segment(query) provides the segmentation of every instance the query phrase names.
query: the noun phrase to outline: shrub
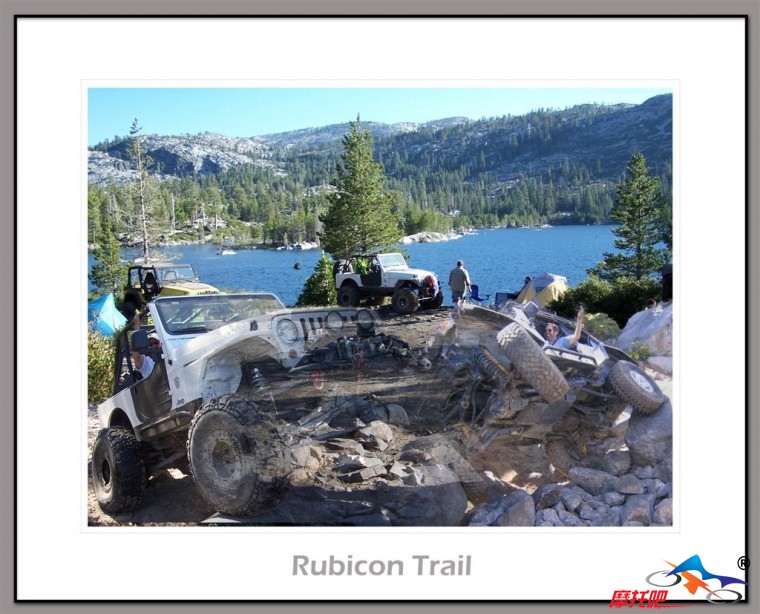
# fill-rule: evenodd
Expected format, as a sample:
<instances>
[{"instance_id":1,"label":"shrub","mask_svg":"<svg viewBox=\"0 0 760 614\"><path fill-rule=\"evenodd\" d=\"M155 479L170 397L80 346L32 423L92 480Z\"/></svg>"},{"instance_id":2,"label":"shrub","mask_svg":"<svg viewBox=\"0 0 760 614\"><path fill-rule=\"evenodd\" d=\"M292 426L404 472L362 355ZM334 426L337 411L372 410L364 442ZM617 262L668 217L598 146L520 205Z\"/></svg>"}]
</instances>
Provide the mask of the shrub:
<instances>
[{"instance_id":1,"label":"shrub","mask_svg":"<svg viewBox=\"0 0 760 614\"><path fill-rule=\"evenodd\" d=\"M646 344L639 340L636 340L633 344L628 353L633 358L638 361L642 362L647 360L653 353L650 347Z\"/></svg>"},{"instance_id":2,"label":"shrub","mask_svg":"<svg viewBox=\"0 0 760 614\"><path fill-rule=\"evenodd\" d=\"M110 396L113 388L113 339L102 335L89 325L87 335L88 381L88 392L87 397L88 403L95 403L103 401Z\"/></svg>"},{"instance_id":3,"label":"shrub","mask_svg":"<svg viewBox=\"0 0 760 614\"><path fill-rule=\"evenodd\" d=\"M333 275L333 260L324 252L323 252L315 267L314 273L305 281L303 290L297 299L296 306L322 306L333 305L337 303L337 293L335 287L335 279Z\"/></svg>"},{"instance_id":4,"label":"shrub","mask_svg":"<svg viewBox=\"0 0 760 614\"><path fill-rule=\"evenodd\" d=\"M592 335L606 342L615 338L620 334L621 330L617 323L607 315L602 313L592 313L585 316L584 321L584 328Z\"/></svg>"},{"instance_id":5,"label":"shrub","mask_svg":"<svg viewBox=\"0 0 760 614\"><path fill-rule=\"evenodd\" d=\"M648 300L660 298L661 290L661 285L659 281L649 278L642 279L637 281L630 278L619 278L613 283L601 279L592 275L588 279L566 292L563 298L550 302L547 307L563 317L574 318L579 307L583 305L588 313L602 313L607 315L616 322L619 327L624 327L630 317L639 311L645 308Z\"/></svg>"}]
</instances>

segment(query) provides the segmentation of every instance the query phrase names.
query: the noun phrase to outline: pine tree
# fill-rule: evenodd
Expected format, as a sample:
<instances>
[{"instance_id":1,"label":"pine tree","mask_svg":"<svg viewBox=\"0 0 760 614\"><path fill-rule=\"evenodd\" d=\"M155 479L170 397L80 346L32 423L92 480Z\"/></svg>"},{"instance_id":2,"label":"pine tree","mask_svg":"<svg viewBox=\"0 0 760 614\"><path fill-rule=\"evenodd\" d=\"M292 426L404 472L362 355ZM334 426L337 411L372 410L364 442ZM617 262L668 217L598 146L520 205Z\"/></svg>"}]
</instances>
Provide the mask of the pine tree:
<instances>
[{"instance_id":1,"label":"pine tree","mask_svg":"<svg viewBox=\"0 0 760 614\"><path fill-rule=\"evenodd\" d=\"M135 165L136 171L136 183L138 194L138 212L141 228L142 256L146 265L149 261L150 256L149 249L150 242L149 233L149 223L150 207L147 200L147 191L148 175L147 168L152 160L146 155L140 134L141 128L136 117L130 127L129 145L126 151Z\"/></svg>"},{"instance_id":2,"label":"pine tree","mask_svg":"<svg viewBox=\"0 0 760 614\"><path fill-rule=\"evenodd\" d=\"M337 300L337 293L335 287L333 271L333 262L328 256L326 252L323 252L315 267L314 273L306 280L303 290L297 300L296 306L323 306L336 304Z\"/></svg>"},{"instance_id":3,"label":"pine tree","mask_svg":"<svg viewBox=\"0 0 760 614\"><path fill-rule=\"evenodd\" d=\"M640 280L661 270L664 259L664 249L658 247L666 233L663 211L667 206L659 188L659 180L649 175L644 156L639 152L632 156L627 166L628 178L616 186L617 199L611 211L611 218L620 225L612 232L618 237L615 241L615 247L624 253L605 253L603 261L588 272L609 281L622 277Z\"/></svg>"},{"instance_id":4,"label":"pine tree","mask_svg":"<svg viewBox=\"0 0 760 614\"><path fill-rule=\"evenodd\" d=\"M93 253L95 260L91 268L89 278L96 296L100 296L113 293L118 303L121 299L121 289L125 282L128 266L122 262L119 252L119 245L110 228L101 233L100 240Z\"/></svg>"},{"instance_id":5,"label":"pine tree","mask_svg":"<svg viewBox=\"0 0 760 614\"><path fill-rule=\"evenodd\" d=\"M353 254L385 249L401 239L400 220L394 208L396 204L396 195L384 187L386 179L381 165L374 162L372 152L372 138L369 132L362 129L359 116L355 122L350 122L349 133L342 138L344 151L337 169L336 190L327 196L328 210L320 219L323 224L322 247L336 259L345 259Z\"/></svg>"}]
</instances>

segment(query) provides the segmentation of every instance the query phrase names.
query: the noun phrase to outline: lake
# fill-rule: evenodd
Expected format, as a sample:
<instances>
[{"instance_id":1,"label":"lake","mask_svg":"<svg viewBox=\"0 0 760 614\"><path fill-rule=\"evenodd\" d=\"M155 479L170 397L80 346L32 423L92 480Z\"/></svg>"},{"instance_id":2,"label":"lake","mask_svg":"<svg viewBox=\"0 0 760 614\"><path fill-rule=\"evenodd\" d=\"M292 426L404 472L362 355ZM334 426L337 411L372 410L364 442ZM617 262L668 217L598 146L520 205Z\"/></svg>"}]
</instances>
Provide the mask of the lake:
<instances>
[{"instance_id":1,"label":"lake","mask_svg":"<svg viewBox=\"0 0 760 614\"><path fill-rule=\"evenodd\" d=\"M450 293L447 283L449 271L456 266L456 260L462 259L473 283L480 285L480 294L519 290L526 275L532 276L544 271L566 276L571 287L587 278L587 270L603 259L603 252L614 251L613 226L559 226L554 228L478 230L476 234L445 242L407 244L399 247L408 252L410 266L434 271L440 278L445 297L444 304L451 304ZM303 287L306 278L311 275L322 250L239 250L236 255L218 256L219 248L211 243L161 248L162 252L174 261L193 264L201 280L225 291L265 290L277 294L286 305L294 304ZM125 258L131 259L140 254L138 249L129 249L122 252ZM300 269L294 269L295 262L300 262Z\"/></svg>"}]
</instances>

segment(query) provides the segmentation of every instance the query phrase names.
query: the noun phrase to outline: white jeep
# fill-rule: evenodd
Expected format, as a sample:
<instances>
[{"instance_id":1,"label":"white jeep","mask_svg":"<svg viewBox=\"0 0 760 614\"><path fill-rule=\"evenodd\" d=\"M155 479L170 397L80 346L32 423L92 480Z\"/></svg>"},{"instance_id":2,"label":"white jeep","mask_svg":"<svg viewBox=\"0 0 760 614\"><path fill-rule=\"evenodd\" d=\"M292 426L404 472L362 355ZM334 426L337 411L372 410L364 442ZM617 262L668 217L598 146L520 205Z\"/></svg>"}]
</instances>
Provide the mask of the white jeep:
<instances>
[{"instance_id":1,"label":"white jeep","mask_svg":"<svg viewBox=\"0 0 760 614\"><path fill-rule=\"evenodd\" d=\"M366 304L381 304L389 295L394 312L405 315L410 314L420 308L437 308L442 305L443 295L438 278L433 272L409 267L401 253L387 253L385 254L364 254L352 256L348 260L337 262L335 266L335 286L338 292L338 303L343 307L357 307L363 299Z\"/></svg>"},{"instance_id":2,"label":"white jeep","mask_svg":"<svg viewBox=\"0 0 760 614\"><path fill-rule=\"evenodd\" d=\"M244 392L258 387L269 377L287 377L291 371L307 367L324 354L317 347L331 336L344 340L353 333L366 337L374 332L376 317L371 311L339 308L288 310L275 295L268 293L195 295L157 298L146 305L142 317L149 317L162 348L150 350L146 330L124 331L117 337L114 394L97 407L101 428L92 450L93 489L101 508L108 513L126 512L138 507L150 476L170 466L190 472L201 494L217 511L243 515L253 513L274 504L283 495L287 471L282 430L276 418L263 414ZM132 359L132 351L151 356L156 365L146 378L141 379Z\"/></svg>"}]
</instances>

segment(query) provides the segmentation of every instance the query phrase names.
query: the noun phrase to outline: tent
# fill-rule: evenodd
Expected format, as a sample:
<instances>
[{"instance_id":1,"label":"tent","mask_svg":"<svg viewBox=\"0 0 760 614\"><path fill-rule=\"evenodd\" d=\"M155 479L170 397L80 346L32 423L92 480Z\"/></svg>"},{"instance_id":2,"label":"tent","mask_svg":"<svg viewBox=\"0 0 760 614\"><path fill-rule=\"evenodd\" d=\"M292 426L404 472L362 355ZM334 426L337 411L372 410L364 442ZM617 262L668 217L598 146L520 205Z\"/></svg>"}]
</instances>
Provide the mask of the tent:
<instances>
[{"instance_id":1,"label":"tent","mask_svg":"<svg viewBox=\"0 0 760 614\"><path fill-rule=\"evenodd\" d=\"M94 301L88 303L88 323L94 323L94 329L101 334L105 336L111 336L125 325L127 320L116 308L113 294L109 294Z\"/></svg>"},{"instance_id":2,"label":"tent","mask_svg":"<svg viewBox=\"0 0 760 614\"><path fill-rule=\"evenodd\" d=\"M567 281L566 277L544 272L534 276L531 280L520 292L516 300L521 303L527 303L532 301L543 307L553 300L557 299L562 297L568 289Z\"/></svg>"}]
</instances>

